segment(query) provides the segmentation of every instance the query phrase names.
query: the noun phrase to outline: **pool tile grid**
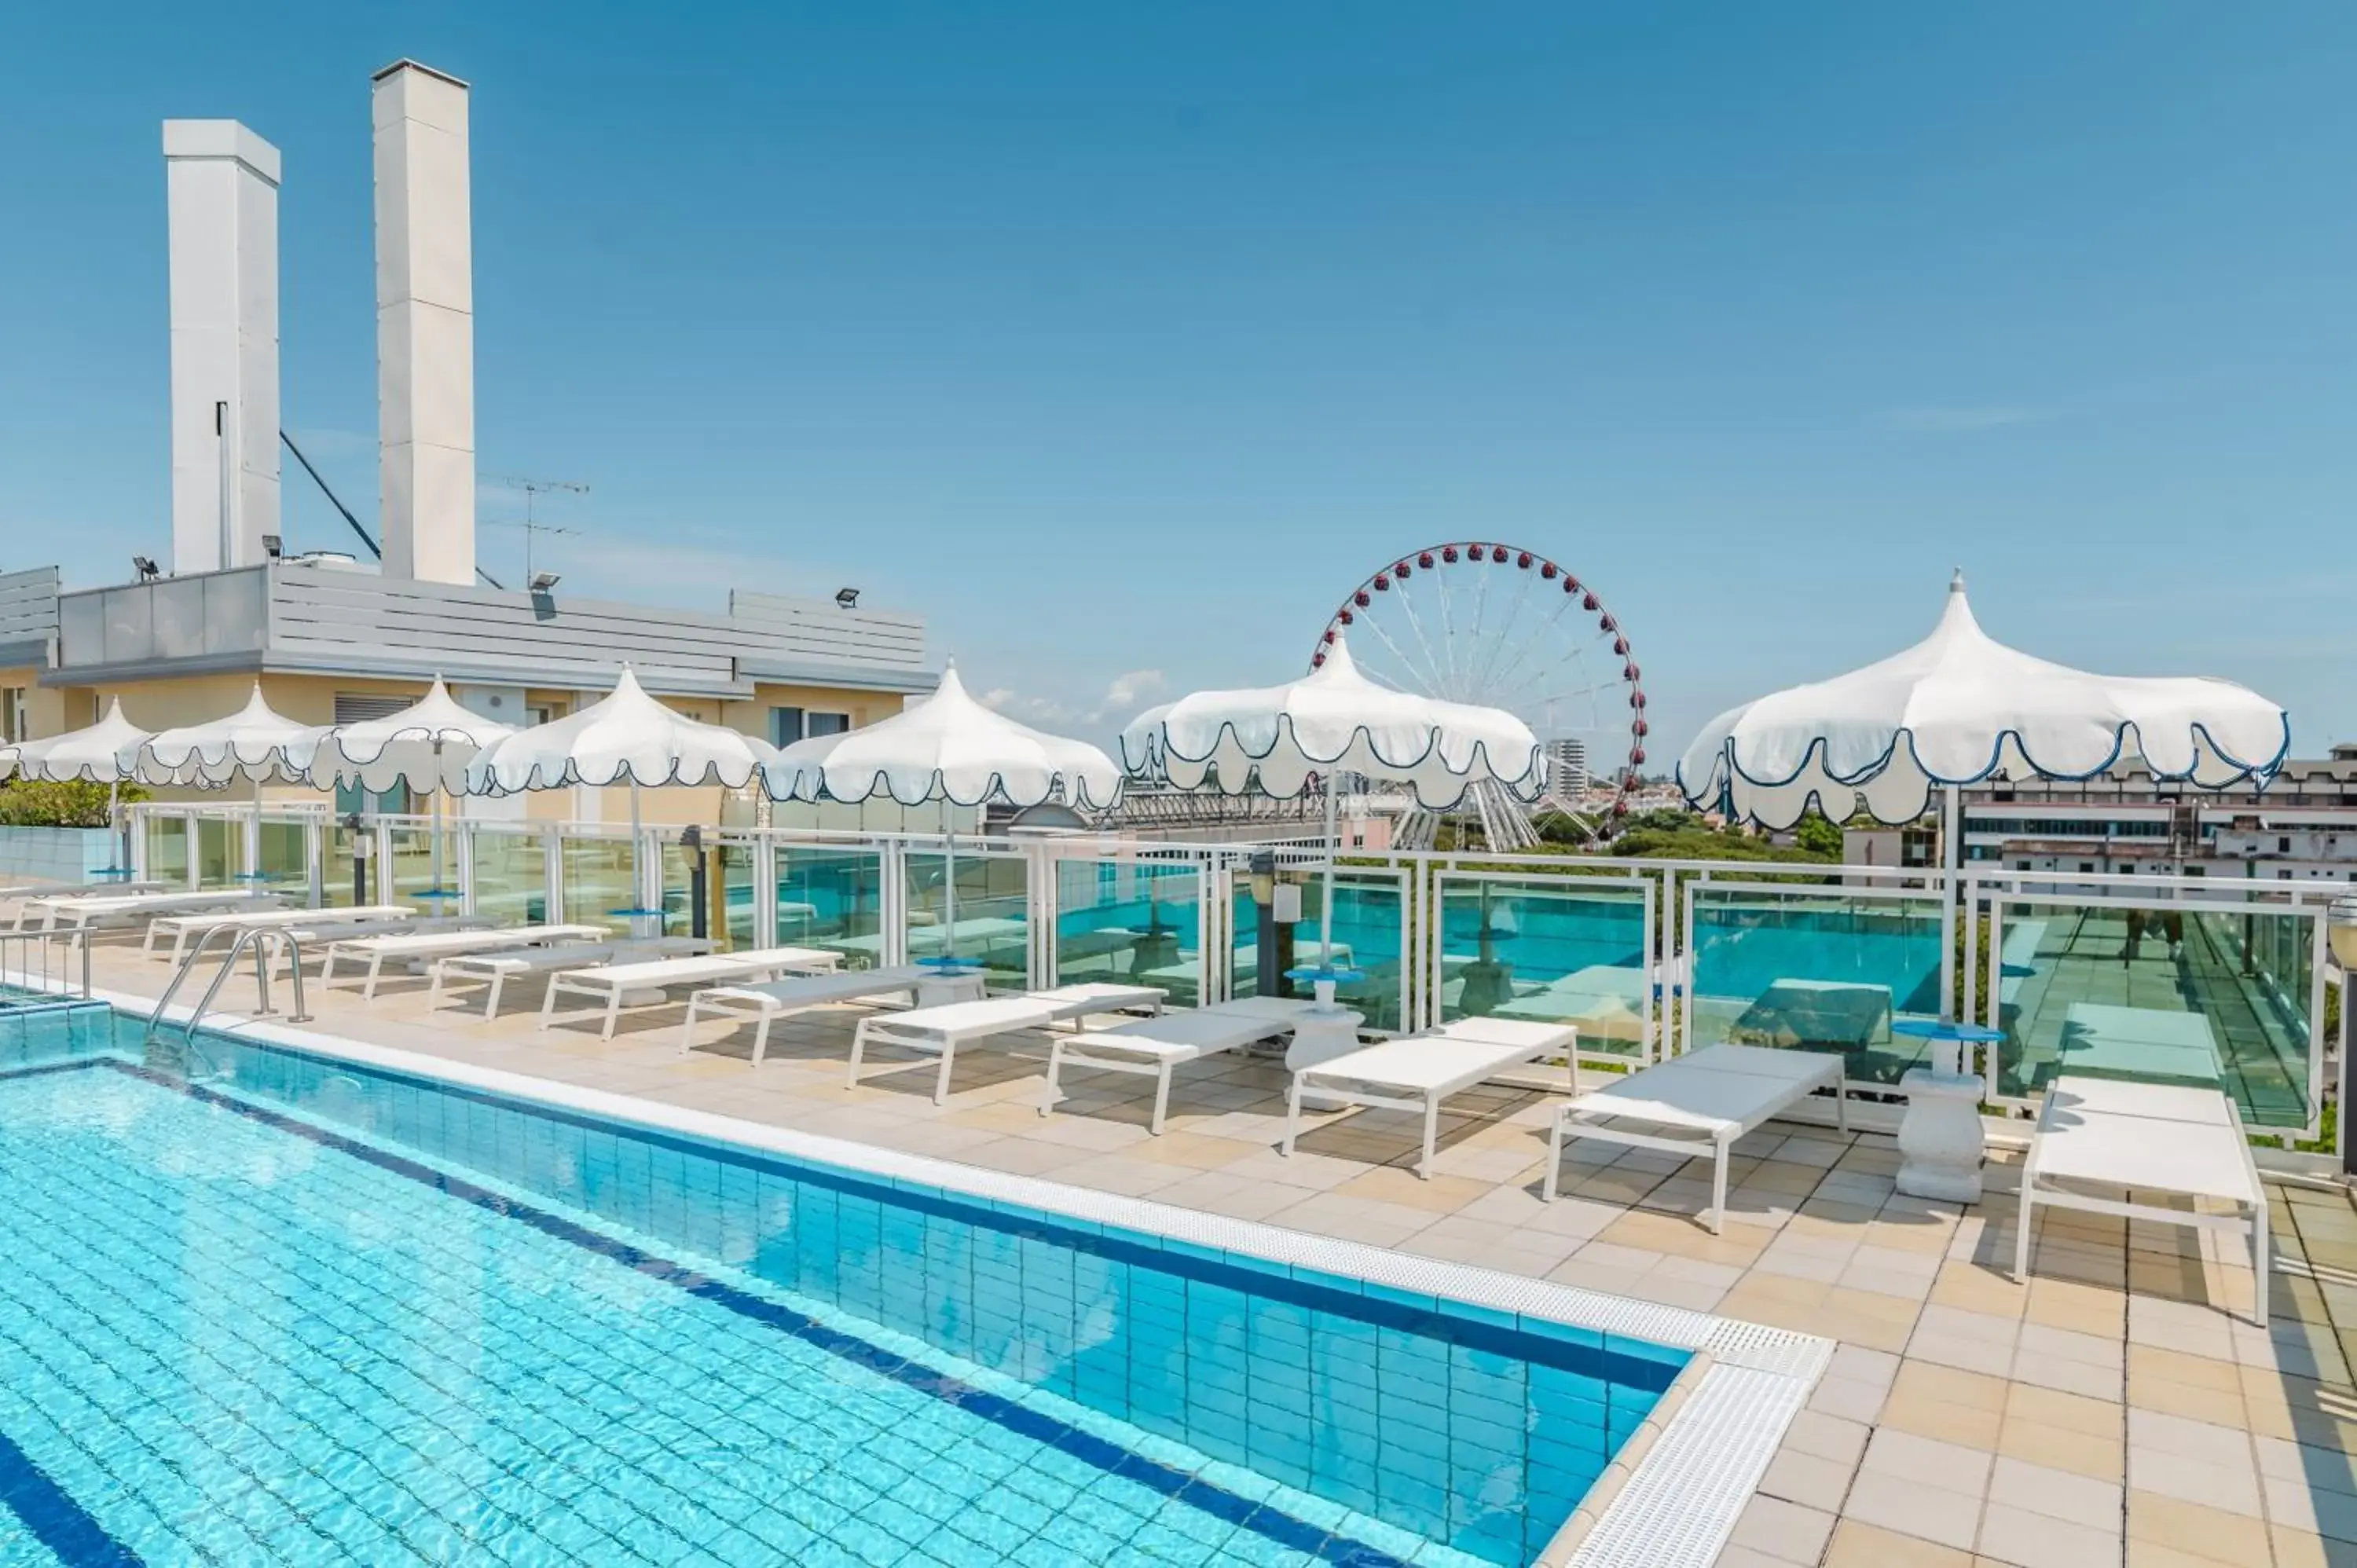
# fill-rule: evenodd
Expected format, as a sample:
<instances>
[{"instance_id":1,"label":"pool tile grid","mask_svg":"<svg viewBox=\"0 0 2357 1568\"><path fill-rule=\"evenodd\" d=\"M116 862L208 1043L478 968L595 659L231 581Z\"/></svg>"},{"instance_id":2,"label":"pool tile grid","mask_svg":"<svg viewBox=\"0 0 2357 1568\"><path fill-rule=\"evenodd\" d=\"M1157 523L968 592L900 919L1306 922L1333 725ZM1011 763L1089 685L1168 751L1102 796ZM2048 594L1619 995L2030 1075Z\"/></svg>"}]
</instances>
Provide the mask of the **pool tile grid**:
<instances>
[{"instance_id":1,"label":"pool tile grid","mask_svg":"<svg viewBox=\"0 0 2357 1568\"><path fill-rule=\"evenodd\" d=\"M683 1408L694 1410L698 1399L710 1400L716 1389L743 1390L761 1386L763 1359L741 1359L733 1365L670 1366L677 1355L677 1347L668 1339L648 1336L633 1346L632 1365L669 1368L669 1380ZM611 1543L603 1544L578 1539L565 1543L565 1550L573 1554L588 1553L597 1561L624 1560L630 1549L651 1561L683 1561L696 1554L692 1552L683 1553L683 1540L656 1537L649 1540L643 1530L633 1547L618 1533ZM674 1429L662 1432L665 1450L683 1444L692 1447L698 1438L716 1447L728 1441L726 1434L698 1428L690 1421L684 1430ZM470 1328L479 1335L481 1325L461 1315L439 1325L441 1334L450 1344L470 1344ZM1186 1477L1167 1477L1165 1490L1174 1496L1183 1494L1199 1508L1207 1494L1203 1484ZM423 1278L437 1273L456 1271L462 1273L468 1260L463 1256L436 1256L419 1259ZM554 1320L544 1317L530 1334L522 1337L526 1348L551 1334L577 1332L569 1317ZM1376 1550L1347 1550L1339 1554L1329 1552L1322 1553L1333 1561L1355 1561L1373 1564L1400 1560ZM1099 1454L1100 1464L1109 1460L1126 1473L1115 1477L1113 1470L1106 1471L1107 1477L1134 1483L1137 1474L1135 1456ZM906 1431L905 1412L897 1424L876 1423L874 1442L878 1444L900 1443L899 1432ZM358 1553L363 1561L400 1561L397 1550L379 1542L368 1553ZM482 1538L483 1521L471 1516L447 1521L454 1529L472 1530L468 1539ZM1102 1532L1088 1540L1089 1550L1101 1553L1119 1547L1121 1541L1105 1538ZM1048 1546L1035 1541L1026 1548L1025 1563L1049 1560ZM741 1538L729 1560L738 1562L768 1560L749 1554L753 1548ZM404 1436L400 1432L372 1428L372 1442L399 1444ZM935 1521L942 1528L964 1528L964 1522L973 1517L969 1510L961 1510L955 1519ZM259 1397L267 1402L267 1391L253 1389L249 1381L238 1389L243 1402ZM985 1527L998 1532L1001 1546L1011 1521L996 1519ZM905 1468L900 1474L883 1478L888 1487L897 1487L916 1472ZM447 1422L463 1418L457 1410L448 1409L426 1413ZM746 1495L735 1499L735 1505L749 1511L759 1506L759 1500ZM596 1391L614 1401L628 1401L626 1391L610 1388ZM573 1439L595 1444L596 1433L571 1428ZM696 1477L697 1494L707 1498L711 1488L709 1477ZM628 1462L645 1463L649 1455L630 1453L615 1455ZM358 1505L359 1515L374 1518L377 1503ZM690 1285L708 1292L714 1288L709 1282L691 1281ZM224 1556L234 1562L242 1549L233 1544ZM1241 1515L1259 1515L1266 1510L1247 1508L1234 1510ZM824 1419L842 1419L837 1413L824 1410L813 1413ZM910 1454L904 1456L909 1466L929 1463ZM890 1504L877 1501L872 1511L889 1512ZM623 1259L645 1272L646 1259ZM135 1200L136 1193L108 1194L111 1197ZM886 1489L878 1487L866 1501L889 1495ZM739 1408L756 1402L750 1395L737 1400ZM437 1554L428 1552L419 1554L424 1561L440 1560ZM249 1300L237 1303L241 1312L253 1304ZM233 1375L233 1368L219 1367L214 1369ZM1260 1527L1265 1534L1270 1521L1263 1518ZM1149 1520L1142 1528L1162 1529ZM1076 1539L1082 1534L1075 1523L1071 1528ZM382 1290L382 1281L368 1282ZM1040 1508L1036 1501L1030 1506L1035 1514ZM242 1402L242 1408L251 1411L255 1406ZM541 1415L554 1420L552 1412L540 1412ZM554 1483L561 1490L569 1483ZM495 1361L500 1359L495 1353L486 1358ZM1100 1450L1109 1446L1099 1440ZM1071 1440L1069 1433L1065 1435L1068 1446ZM1295 1525L1296 1534L1301 1533L1301 1527ZM1259 1561L1249 1557L1238 1561ZM1342 1510L1334 1510L1339 1520ZM247 1340L248 1348L256 1348ZM542 1458L551 1457L544 1451Z\"/></svg>"},{"instance_id":2,"label":"pool tile grid","mask_svg":"<svg viewBox=\"0 0 2357 1568\"><path fill-rule=\"evenodd\" d=\"M1665 1386L1679 1359L1636 1342L1500 1317L1493 1334L1478 1318L1436 1317L1434 1296L1295 1270L1300 1303L1374 1314L1396 1327L1365 1326L1318 1310L1311 1389L1283 1330L1291 1308L1278 1307L1266 1325L1243 1310L1243 1287L1262 1294L1285 1283L1232 1254L1179 1243L1142 1251L1139 1238L1064 1231L1064 1239L1153 1268L1127 1273L1048 1245L1038 1212L951 1199L948 1211L1004 1227L1007 1240L958 1257L952 1300L920 1265L946 1232L941 1212L920 1217L877 1199L942 1205L939 1190L901 1182L890 1193L837 1176L814 1185L815 1171L755 1173L693 1142L616 1140L592 1123L561 1121L388 1079L393 1133L434 1154L486 1172L527 1168L533 1191L561 1190L640 1233L679 1237L689 1251L724 1257L754 1250L757 1227L744 1217L766 1209L793 1212L796 1252L781 1258L764 1249L757 1266L779 1284L941 1341L941 1323L953 1325L950 1350L991 1359L1028 1345L1046 1361L1025 1374L1069 1397L1117 1400L1124 1418L1298 1485L1345 1483L1350 1497L1380 1455L1396 1491L1405 1472L1455 1473L1426 1489L1405 1524L1445 1519L1453 1532L1492 1533L1496 1449L1480 1440L1528 1446L1535 1519L1560 1518L1651 1407L1624 1380ZM1082 1296L1136 1326L1131 1367L1104 1369L1082 1344L1071 1302ZM1481 1347L1526 1357L1533 1332L1561 1338L1572 1371L1539 1364L1527 1373L1538 1387L1491 1386L1514 1361L1486 1362ZM1367 1435L1354 1437L1344 1420L1318 1423L1334 1470L1311 1474L1307 1409L1313 1399L1338 1410L1362 1409ZM1436 1329L1465 1340L1443 1367L1415 1356ZM1507 1432L1506 1408L1519 1425L1533 1396L1553 1422L1525 1434ZM623 1179L602 1185L579 1176L612 1166ZM1583 1375L1600 1351L1611 1382ZM1091 1267L1086 1291L1074 1291L1076 1261ZM1157 1273L1176 1264L1196 1277L1179 1283ZM264 1073L273 1094L288 1090L276 1073ZM268 1057L282 1070L304 1058ZM1362 1387L1381 1390L1380 1411Z\"/></svg>"}]
</instances>

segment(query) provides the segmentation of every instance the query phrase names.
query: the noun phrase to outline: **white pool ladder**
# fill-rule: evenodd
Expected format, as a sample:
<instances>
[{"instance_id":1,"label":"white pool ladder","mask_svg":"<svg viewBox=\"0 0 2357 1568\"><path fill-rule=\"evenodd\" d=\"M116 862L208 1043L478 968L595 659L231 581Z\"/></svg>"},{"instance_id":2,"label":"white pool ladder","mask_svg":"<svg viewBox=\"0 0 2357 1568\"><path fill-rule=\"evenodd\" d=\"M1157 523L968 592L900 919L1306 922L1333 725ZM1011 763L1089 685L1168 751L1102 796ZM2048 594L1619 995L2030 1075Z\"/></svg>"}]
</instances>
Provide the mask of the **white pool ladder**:
<instances>
[{"instance_id":1,"label":"white pool ladder","mask_svg":"<svg viewBox=\"0 0 2357 1568\"><path fill-rule=\"evenodd\" d=\"M143 1042L151 1044L178 990L202 958L213 938L226 929L236 933L220 966L186 1025L185 1033L192 1038L199 1021L206 1015L242 952L250 947L253 950L257 990L257 1016L271 1016L268 972L274 955L266 950L271 943L283 942L287 951L295 1009L285 1020L291 1023L309 1022L304 998L300 937L293 930L242 928L225 923L209 927L183 957L152 1012Z\"/></svg>"}]
</instances>

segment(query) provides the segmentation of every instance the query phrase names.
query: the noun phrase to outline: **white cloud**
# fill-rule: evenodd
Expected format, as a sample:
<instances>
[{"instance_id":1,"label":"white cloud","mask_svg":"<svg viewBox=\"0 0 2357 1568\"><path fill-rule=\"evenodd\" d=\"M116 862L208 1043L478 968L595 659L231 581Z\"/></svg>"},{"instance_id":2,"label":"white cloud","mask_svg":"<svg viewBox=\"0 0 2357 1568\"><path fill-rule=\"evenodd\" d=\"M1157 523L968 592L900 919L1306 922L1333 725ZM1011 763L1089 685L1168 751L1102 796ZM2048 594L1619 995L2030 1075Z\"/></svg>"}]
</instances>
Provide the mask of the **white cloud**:
<instances>
[{"instance_id":1,"label":"white cloud","mask_svg":"<svg viewBox=\"0 0 2357 1568\"><path fill-rule=\"evenodd\" d=\"M1125 708L1132 706L1162 689L1166 683L1162 671L1157 669L1143 669L1125 672L1116 676L1108 686L1103 704L1107 708Z\"/></svg>"},{"instance_id":2,"label":"white cloud","mask_svg":"<svg viewBox=\"0 0 2357 1568\"><path fill-rule=\"evenodd\" d=\"M1168 683L1163 672L1156 669L1127 671L1113 678L1101 696L1092 701L1029 694L1009 687L996 687L984 692L978 699L984 705L1026 723L1043 727L1078 729L1125 721Z\"/></svg>"}]
</instances>

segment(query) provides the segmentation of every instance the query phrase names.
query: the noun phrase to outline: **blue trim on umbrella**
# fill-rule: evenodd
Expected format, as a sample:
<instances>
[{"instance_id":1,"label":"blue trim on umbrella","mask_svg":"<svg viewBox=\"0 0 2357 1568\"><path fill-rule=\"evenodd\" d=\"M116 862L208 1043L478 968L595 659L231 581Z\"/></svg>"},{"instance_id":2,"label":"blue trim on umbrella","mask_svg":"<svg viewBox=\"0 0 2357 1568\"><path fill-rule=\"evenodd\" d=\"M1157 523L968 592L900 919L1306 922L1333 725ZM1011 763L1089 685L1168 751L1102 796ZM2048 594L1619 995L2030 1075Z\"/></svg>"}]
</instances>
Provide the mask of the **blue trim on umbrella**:
<instances>
[{"instance_id":1,"label":"blue trim on umbrella","mask_svg":"<svg viewBox=\"0 0 2357 1568\"><path fill-rule=\"evenodd\" d=\"M1835 773L1825 760L1827 743L1824 736L1813 736L1796 768L1781 779L1759 778L1743 768L1737 757L1737 742L1731 735L1714 755L1709 779L1717 783L1716 807L1732 816L1733 784L1738 778L1754 789L1775 789L1789 788L1809 771L1813 758L1830 786L1859 790L1889 769L1903 741L1910 759L1931 786L1963 788L1987 780L1998 771L2008 738L2040 777L2059 781L2085 781L2109 771L2126 753L2126 735L2138 726L2125 721L2115 728L2113 749L2104 762L2085 773L2050 769L2031 756L2021 734L2012 726L1996 733L1988 761L1977 773L1953 779L1928 768L1916 750L1911 728L1900 727L1880 757L1847 777ZM2291 743L2288 714L2282 714L2283 739L2273 757L2263 763L2248 763L2218 745L2206 724L2196 722L2190 731L2197 739L2196 766L2202 747L2238 770L2234 779L2196 787L2213 789L2251 778L2265 788L2288 758ZM1688 785L1683 758L1674 771L1682 794L1690 804L1700 806L1709 797ZM2192 780L2194 769L2152 772L2156 781Z\"/></svg>"},{"instance_id":2,"label":"blue trim on umbrella","mask_svg":"<svg viewBox=\"0 0 2357 1568\"><path fill-rule=\"evenodd\" d=\"M1385 768L1405 774L1421 768L1438 749L1439 732L1436 726L1425 749L1413 760L1397 761L1383 754L1367 725L1354 726L1341 751L1329 757L1318 757L1300 743L1290 714L1279 713L1275 718L1276 735L1265 750L1255 753L1246 746L1232 720L1222 721L1210 751L1192 757L1170 746L1168 720L1154 725L1144 740L1145 757L1133 762L1128 734L1119 736L1123 769L1133 777L1149 773L1159 753L1166 773L1171 758L1193 768L1210 764L1218 757L1222 737L1233 739L1236 750L1255 768L1277 752L1290 736L1294 750L1318 771L1363 771L1347 767L1343 761L1364 736L1368 752ZM1459 785L1457 794L1446 801L1426 799L1419 785L1418 803L1434 811L1455 805L1474 784L1486 778L1497 781L1521 799L1534 801L1544 793L1544 746L1534 746L1529 763L1521 774L1509 776L1500 771L1489 757L1486 742L1474 742L1474 765L1462 773L1442 762L1449 778ZM1220 792L1235 796L1252 792L1248 787L1230 789L1222 779Z\"/></svg>"}]
</instances>

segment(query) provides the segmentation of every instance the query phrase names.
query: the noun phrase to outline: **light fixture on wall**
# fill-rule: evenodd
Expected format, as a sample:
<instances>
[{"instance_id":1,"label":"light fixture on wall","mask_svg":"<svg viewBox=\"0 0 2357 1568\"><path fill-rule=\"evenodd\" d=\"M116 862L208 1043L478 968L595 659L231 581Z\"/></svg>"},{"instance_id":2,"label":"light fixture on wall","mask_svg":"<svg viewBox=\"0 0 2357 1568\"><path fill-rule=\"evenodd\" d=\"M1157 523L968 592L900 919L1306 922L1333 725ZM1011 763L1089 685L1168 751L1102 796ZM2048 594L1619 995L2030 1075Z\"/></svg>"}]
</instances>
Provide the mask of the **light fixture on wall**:
<instances>
[{"instance_id":1,"label":"light fixture on wall","mask_svg":"<svg viewBox=\"0 0 2357 1568\"><path fill-rule=\"evenodd\" d=\"M534 573L530 578L528 585L530 592L536 595L547 595L561 580L560 575L544 571Z\"/></svg>"},{"instance_id":2,"label":"light fixture on wall","mask_svg":"<svg viewBox=\"0 0 2357 1568\"><path fill-rule=\"evenodd\" d=\"M261 536L261 543L266 559L274 561L282 559L284 553L284 542L281 535L274 533L265 533Z\"/></svg>"},{"instance_id":3,"label":"light fixture on wall","mask_svg":"<svg viewBox=\"0 0 2357 1568\"><path fill-rule=\"evenodd\" d=\"M840 609L848 610L856 607L860 593L858 588L846 586L839 589L834 596L834 601Z\"/></svg>"}]
</instances>

